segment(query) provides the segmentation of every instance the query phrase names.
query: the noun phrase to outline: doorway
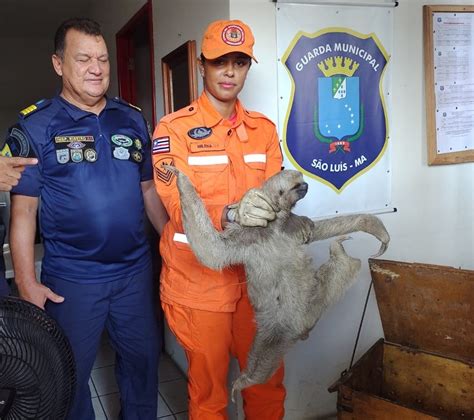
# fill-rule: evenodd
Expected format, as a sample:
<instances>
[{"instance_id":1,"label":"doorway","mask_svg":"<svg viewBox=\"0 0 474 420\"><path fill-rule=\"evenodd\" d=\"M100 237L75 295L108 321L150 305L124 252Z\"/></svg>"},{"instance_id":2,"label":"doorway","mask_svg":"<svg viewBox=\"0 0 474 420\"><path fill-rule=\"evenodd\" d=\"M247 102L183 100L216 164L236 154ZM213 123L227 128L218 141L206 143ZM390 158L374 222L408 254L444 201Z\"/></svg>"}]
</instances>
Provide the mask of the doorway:
<instances>
[{"instance_id":1,"label":"doorway","mask_svg":"<svg viewBox=\"0 0 474 420\"><path fill-rule=\"evenodd\" d=\"M120 97L126 101L141 108L144 116L151 126L156 125L155 94L154 61L153 46L153 34L152 1L148 0L146 4L134 15L116 35L119 93Z\"/></svg>"}]
</instances>

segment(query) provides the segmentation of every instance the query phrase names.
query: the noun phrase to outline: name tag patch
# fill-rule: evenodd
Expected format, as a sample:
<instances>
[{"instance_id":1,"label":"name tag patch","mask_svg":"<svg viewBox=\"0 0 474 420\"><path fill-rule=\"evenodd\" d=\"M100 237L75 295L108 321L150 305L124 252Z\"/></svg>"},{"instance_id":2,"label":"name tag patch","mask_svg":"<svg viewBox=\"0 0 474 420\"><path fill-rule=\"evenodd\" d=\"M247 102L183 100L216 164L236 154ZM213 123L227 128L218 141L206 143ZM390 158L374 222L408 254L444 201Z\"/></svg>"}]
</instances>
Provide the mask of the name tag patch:
<instances>
[{"instance_id":1,"label":"name tag patch","mask_svg":"<svg viewBox=\"0 0 474 420\"><path fill-rule=\"evenodd\" d=\"M57 136L55 137L54 138L54 142L57 143L66 143L79 142L83 142L87 143L94 142L94 137L92 136Z\"/></svg>"},{"instance_id":2,"label":"name tag patch","mask_svg":"<svg viewBox=\"0 0 474 420\"><path fill-rule=\"evenodd\" d=\"M224 146L220 144L217 142L190 142L190 148L191 152L197 152L216 151L220 151L224 150Z\"/></svg>"}]
</instances>

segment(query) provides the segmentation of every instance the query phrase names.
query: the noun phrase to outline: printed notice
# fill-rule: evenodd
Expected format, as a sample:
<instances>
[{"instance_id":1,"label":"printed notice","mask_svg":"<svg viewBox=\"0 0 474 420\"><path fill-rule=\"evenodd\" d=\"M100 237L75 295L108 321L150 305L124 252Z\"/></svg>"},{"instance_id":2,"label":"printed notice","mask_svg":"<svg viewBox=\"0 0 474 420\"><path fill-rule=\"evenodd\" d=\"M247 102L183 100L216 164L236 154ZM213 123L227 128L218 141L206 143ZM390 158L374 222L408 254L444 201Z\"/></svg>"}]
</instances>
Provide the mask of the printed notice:
<instances>
[{"instance_id":1,"label":"printed notice","mask_svg":"<svg viewBox=\"0 0 474 420\"><path fill-rule=\"evenodd\" d=\"M433 13L434 70L436 113L436 127L437 153L449 153L470 150L474 149L474 13Z\"/></svg>"}]
</instances>

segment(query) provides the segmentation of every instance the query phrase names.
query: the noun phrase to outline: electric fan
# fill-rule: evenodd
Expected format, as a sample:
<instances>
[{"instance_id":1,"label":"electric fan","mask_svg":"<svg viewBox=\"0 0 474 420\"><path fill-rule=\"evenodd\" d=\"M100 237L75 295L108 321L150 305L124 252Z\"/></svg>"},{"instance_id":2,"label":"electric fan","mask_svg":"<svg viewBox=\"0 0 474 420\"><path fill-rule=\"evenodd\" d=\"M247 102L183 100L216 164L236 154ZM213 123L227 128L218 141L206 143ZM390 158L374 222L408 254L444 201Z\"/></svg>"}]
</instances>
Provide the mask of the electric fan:
<instances>
[{"instance_id":1,"label":"electric fan","mask_svg":"<svg viewBox=\"0 0 474 420\"><path fill-rule=\"evenodd\" d=\"M0 297L0 420L24 420L28 419L59 420L66 419L75 389L75 365L72 351L68 341L55 321L42 310L31 303L12 297Z\"/></svg>"}]
</instances>

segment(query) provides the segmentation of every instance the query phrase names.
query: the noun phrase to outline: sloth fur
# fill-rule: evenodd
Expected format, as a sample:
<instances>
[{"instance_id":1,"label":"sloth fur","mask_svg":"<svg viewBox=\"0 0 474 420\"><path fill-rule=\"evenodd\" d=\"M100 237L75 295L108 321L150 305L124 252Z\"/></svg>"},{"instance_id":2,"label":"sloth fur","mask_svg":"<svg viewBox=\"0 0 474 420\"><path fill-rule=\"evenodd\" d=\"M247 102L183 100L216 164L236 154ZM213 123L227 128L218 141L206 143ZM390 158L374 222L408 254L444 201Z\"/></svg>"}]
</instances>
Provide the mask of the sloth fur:
<instances>
[{"instance_id":1,"label":"sloth fur","mask_svg":"<svg viewBox=\"0 0 474 420\"><path fill-rule=\"evenodd\" d=\"M172 166L165 167L176 174L181 203L184 229L193 252L202 264L214 270L220 270L230 265L243 264L245 268L249 298L254 309L257 329L252 347L248 355L247 366L233 384L232 392L257 384L266 382L278 368L286 352L297 340L306 338L324 311L339 299L352 284L360 268L360 261L347 255L341 243L349 237L341 237L330 244L330 259L318 268L314 267L311 259L306 253L306 245L312 242L358 231L366 232L375 236L382 243L377 256L385 252L390 238L382 222L375 216L366 214L334 217L330 219L314 221L306 217L293 214L291 210L299 200L305 196L308 187L300 172L292 170L281 171L266 181L262 189L277 210L277 217L265 227L245 227L230 222L222 232L215 229L200 198L187 176Z\"/></svg>"}]
</instances>

